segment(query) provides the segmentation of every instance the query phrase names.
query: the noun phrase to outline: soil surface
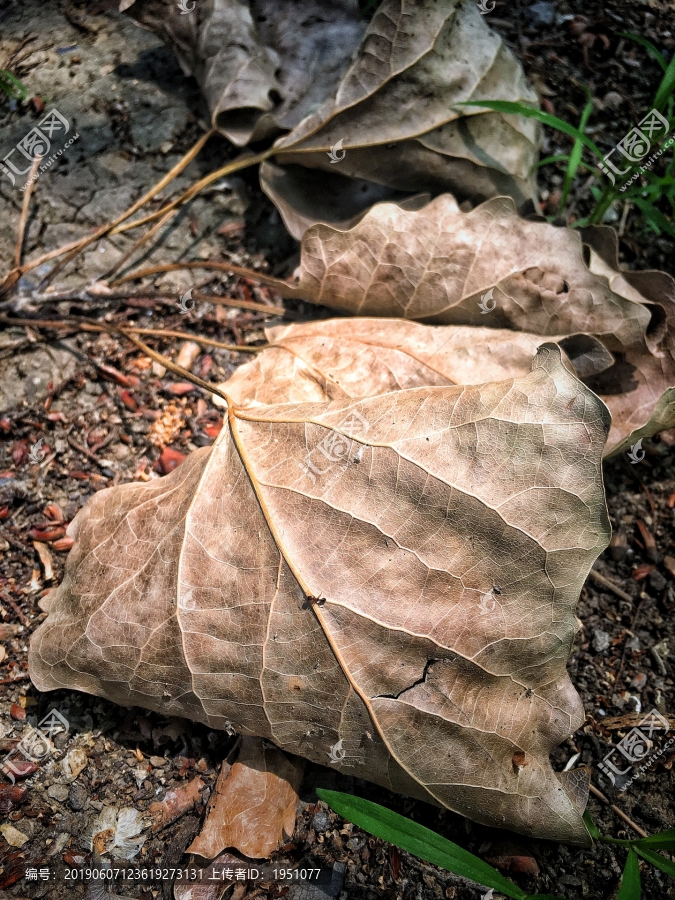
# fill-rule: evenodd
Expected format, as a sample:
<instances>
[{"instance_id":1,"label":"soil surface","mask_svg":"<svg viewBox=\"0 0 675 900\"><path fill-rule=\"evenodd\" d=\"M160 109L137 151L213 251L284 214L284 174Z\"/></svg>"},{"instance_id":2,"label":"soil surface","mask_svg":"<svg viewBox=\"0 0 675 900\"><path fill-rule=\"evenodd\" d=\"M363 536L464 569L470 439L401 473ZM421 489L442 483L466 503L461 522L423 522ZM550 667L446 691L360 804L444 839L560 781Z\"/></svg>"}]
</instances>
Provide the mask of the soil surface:
<instances>
[{"instance_id":1,"label":"soil surface","mask_svg":"<svg viewBox=\"0 0 675 900\"><path fill-rule=\"evenodd\" d=\"M143 830L144 844L130 866L169 871L207 864L184 853L200 826L219 767L237 739L205 727L67 691L41 694L32 687L26 668L29 636L43 618L40 597L60 579L69 544L63 529L91 495L103 487L165 475L190 451L214 442L222 417L208 397L120 338L63 328L58 335L36 326L5 326L0 335L0 753L4 758L54 708L66 719L69 730L54 734L54 750L0 786L0 897L104 899L103 883L72 876L93 861L90 835L105 808L129 808L145 815L152 803L163 805L165 825ZM0 66L19 76L36 99L20 107L0 97L0 131L3 155L55 106L78 137L40 178L31 205L23 258L37 257L120 214L168 171L203 133L207 115L197 88L157 39L117 12L115 1L0 0ZM626 456L605 463L607 501L615 536L582 591L578 612L581 626L568 668L587 710L586 724L552 755L559 771L574 757L591 768L593 784L638 827L650 834L675 826L675 747L668 750L622 792L598 766L651 713L655 749L663 746L675 720L675 431L644 444L645 457L634 465ZM207 900L287 897L291 900L429 898L477 900L486 890L370 837L333 814L315 795L316 786L358 793L425 824L492 863L530 893L558 893L572 900L615 898L626 851L604 844L587 851L490 829L324 768L307 766L294 834L271 861L279 868L321 868L320 885L242 879L226 886L203 882L197 890L168 878L116 883L116 894L146 899ZM560 2L498 3L487 21L507 39L550 111L576 124L585 102L584 84L596 99L590 134L608 151L649 111L661 70L639 46L616 36L619 31L637 32L672 55L675 8L668 2ZM297 261L297 246L258 187L255 171L238 176L220 181L185 207L168 233L146 253L146 263L215 258L284 275ZM177 300L191 286L241 302L274 303L271 292L232 276L180 270L160 276L130 290L131 295L94 308L75 299L40 304L10 301L0 312L53 319L72 314L198 334L226 344L259 344L271 315L257 311L198 302L186 313ZM628 267L675 270L673 242L646 231L634 209L619 206L607 216L621 231L621 257ZM166 337L145 337L149 344L209 382L223 381L248 355ZM136 239L134 231L96 242L57 278L59 286L73 291L109 270ZM0 179L0 277L12 267L23 195L5 177ZM181 190L236 155L227 141L215 139L169 189ZM588 808L604 835L634 837L633 829L601 799L591 795ZM641 870L643 898L675 898L675 881L647 864ZM563 174L553 165L541 169L542 212L556 215ZM581 217L591 208L587 186L580 178L568 215ZM568 140L547 129L545 155L569 151ZM25 275L20 286L25 296L37 287L50 265ZM297 320L326 313L289 301L287 317Z\"/></svg>"}]
</instances>

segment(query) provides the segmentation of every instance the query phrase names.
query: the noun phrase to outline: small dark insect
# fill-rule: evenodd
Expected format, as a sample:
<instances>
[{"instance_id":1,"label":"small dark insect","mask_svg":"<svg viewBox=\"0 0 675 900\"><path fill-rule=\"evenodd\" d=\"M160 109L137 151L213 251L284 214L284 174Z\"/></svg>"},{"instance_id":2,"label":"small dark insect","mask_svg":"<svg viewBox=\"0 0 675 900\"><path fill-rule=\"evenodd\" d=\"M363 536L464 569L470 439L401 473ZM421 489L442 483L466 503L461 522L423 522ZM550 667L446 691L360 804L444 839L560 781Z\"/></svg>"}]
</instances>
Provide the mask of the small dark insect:
<instances>
[{"instance_id":1,"label":"small dark insect","mask_svg":"<svg viewBox=\"0 0 675 900\"><path fill-rule=\"evenodd\" d=\"M533 694L533 690L530 688L529 687L526 691L525 696L529 699Z\"/></svg>"},{"instance_id":2,"label":"small dark insect","mask_svg":"<svg viewBox=\"0 0 675 900\"><path fill-rule=\"evenodd\" d=\"M493 586L493 588L492 590L494 594L500 595L502 594L502 590L497 586Z\"/></svg>"}]
</instances>

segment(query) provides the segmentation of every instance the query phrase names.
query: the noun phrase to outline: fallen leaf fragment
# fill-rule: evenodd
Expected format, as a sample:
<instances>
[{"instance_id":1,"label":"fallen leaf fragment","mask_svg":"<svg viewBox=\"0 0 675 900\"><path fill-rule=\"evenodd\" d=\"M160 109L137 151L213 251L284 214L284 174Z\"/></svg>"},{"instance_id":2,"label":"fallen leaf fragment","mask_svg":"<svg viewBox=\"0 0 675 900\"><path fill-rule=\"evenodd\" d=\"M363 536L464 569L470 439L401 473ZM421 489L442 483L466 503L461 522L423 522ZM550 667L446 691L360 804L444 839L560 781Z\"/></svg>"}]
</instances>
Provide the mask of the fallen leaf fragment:
<instances>
[{"instance_id":1,"label":"fallen leaf fragment","mask_svg":"<svg viewBox=\"0 0 675 900\"><path fill-rule=\"evenodd\" d=\"M19 624L4 623L0 623L0 640L8 640L21 634L25 627Z\"/></svg>"},{"instance_id":2,"label":"fallen leaf fragment","mask_svg":"<svg viewBox=\"0 0 675 900\"><path fill-rule=\"evenodd\" d=\"M28 835L25 834L10 824L0 825L0 831L8 844L13 847L22 847L29 839Z\"/></svg>"},{"instance_id":3,"label":"fallen leaf fragment","mask_svg":"<svg viewBox=\"0 0 675 900\"><path fill-rule=\"evenodd\" d=\"M72 537L66 536L55 541L52 546L55 551L60 552L67 552L73 547L74 541Z\"/></svg>"},{"instance_id":4,"label":"fallen leaf fragment","mask_svg":"<svg viewBox=\"0 0 675 900\"><path fill-rule=\"evenodd\" d=\"M208 807L206 821L201 832L188 848L189 852L211 859L228 847L233 847L249 858L267 858L292 836L294 830L298 792L302 777L303 765L301 760L292 760L276 747L265 746L260 738L243 737L238 759L230 766L224 763Z\"/></svg>"},{"instance_id":5,"label":"fallen leaf fragment","mask_svg":"<svg viewBox=\"0 0 675 900\"><path fill-rule=\"evenodd\" d=\"M201 801L201 792L205 786L201 778L197 777L186 784L167 792L163 800L151 803L148 808L148 813L152 820L152 831L155 832L175 821L190 810Z\"/></svg>"},{"instance_id":6,"label":"fallen leaf fragment","mask_svg":"<svg viewBox=\"0 0 675 900\"><path fill-rule=\"evenodd\" d=\"M538 875L540 871L537 863L533 856L522 845L510 840L498 841L492 846L485 857L486 861L501 871L506 873L523 874L533 876Z\"/></svg>"},{"instance_id":7,"label":"fallen leaf fragment","mask_svg":"<svg viewBox=\"0 0 675 900\"><path fill-rule=\"evenodd\" d=\"M88 761L88 755L86 751L83 747L73 747L66 755L62 761L61 765L68 781L74 781L87 765Z\"/></svg>"},{"instance_id":8,"label":"fallen leaf fragment","mask_svg":"<svg viewBox=\"0 0 675 900\"><path fill-rule=\"evenodd\" d=\"M38 554L43 569L45 581L51 581L54 577L53 564L50 552L47 545L38 541L33 541L33 545Z\"/></svg>"},{"instance_id":9,"label":"fallen leaf fragment","mask_svg":"<svg viewBox=\"0 0 675 900\"><path fill-rule=\"evenodd\" d=\"M169 476L142 484L130 483L96 493L69 526L76 543L68 558L64 581L50 599L49 614L31 638L29 662L32 680L40 690L69 687L272 741L283 750L465 814L480 822L548 838L589 845L577 798L550 766L549 752L584 722L583 707L564 667L577 629L574 607L592 564L610 540L600 464L610 419L606 406L575 377L556 344L542 344L527 375L479 385L420 387L368 398L231 409L215 445L196 450ZM519 749L532 761L520 770L511 761Z\"/></svg>"}]
</instances>

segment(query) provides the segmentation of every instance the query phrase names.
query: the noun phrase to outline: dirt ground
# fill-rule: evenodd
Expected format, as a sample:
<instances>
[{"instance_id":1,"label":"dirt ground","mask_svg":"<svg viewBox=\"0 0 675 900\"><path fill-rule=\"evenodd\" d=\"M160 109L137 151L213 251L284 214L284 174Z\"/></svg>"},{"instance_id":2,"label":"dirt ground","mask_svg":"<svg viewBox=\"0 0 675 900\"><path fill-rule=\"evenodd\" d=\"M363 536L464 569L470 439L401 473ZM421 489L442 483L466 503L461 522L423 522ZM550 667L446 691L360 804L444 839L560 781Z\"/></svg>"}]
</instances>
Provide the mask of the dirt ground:
<instances>
[{"instance_id":1,"label":"dirt ground","mask_svg":"<svg viewBox=\"0 0 675 900\"><path fill-rule=\"evenodd\" d=\"M122 341L101 335L6 325L0 335L0 756L5 756L54 707L68 721L68 732L55 735L56 752L0 786L0 824L13 826L0 835L0 897L104 900L101 884L65 877L92 861L88 834L104 807L128 807L145 814L153 803L164 807L164 825L150 830L133 866L168 869L200 864L183 853L198 831L219 767L235 740L225 733L73 692L38 693L27 676L27 642L42 618L40 596L60 579L68 546L63 529L89 497L102 487L165 475L190 451L214 441L222 418L210 399ZM0 97L0 145L3 155L54 106L78 137L38 181L28 225L25 255L29 259L82 235L121 212L171 168L204 131L207 115L196 87L157 39L117 12L114 0L0 0L0 66L17 74L44 103L16 109ZM578 612L582 625L568 668L587 710L586 724L552 756L559 771L577 753L603 795L648 834L675 826L674 749L621 793L598 765L653 709L675 726L675 431L645 443L645 458L634 466L625 456L605 463L606 490L614 537L582 591ZM603 844L587 851L499 832L318 766L307 766L294 835L271 861L281 867L322 868L320 886L244 880L229 888L228 900L286 897L290 900L432 898L478 899L485 891L362 833L319 804L315 787L352 791L410 816L493 863L529 892L602 900L616 897L624 852ZM506 38L551 111L576 123L585 102L584 84L598 99L591 123L591 136L609 150L649 108L660 71L642 49L616 37L616 31L637 32L673 54L675 8L665 0L626 3L560 0L556 3L499 3L487 19ZM284 276L297 261L297 244L287 235L275 210L261 193L253 170L217 183L183 209L167 235L146 254L148 263L213 258ZM96 306L74 299L37 306L29 297L50 266L23 277L20 298L3 303L0 313L47 318L76 314L202 334L225 343L260 343L269 314L201 303L184 315L177 298L191 286L243 301L274 302L272 293L234 277L182 271L159 276L151 283L161 296L149 296L150 280L132 289L133 297ZM644 231L634 210L618 207L608 217L621 231L621 257L627 266L675 271L673 243ZM151 345L208 381L223 381L247 358L245 354L148 337ZM92 245L57 281L73 291L110 268L135 238L121 234ZM0 177L0 277L12 267L22 194ZM213 140L170 189L182 189L236 154L225 140ZM633 831L608 805L592 795L588 808L604 834L626 838ZM117 883L116 893L150 900L173 897L171 880ZM675 898L675 882L648 865L642 869L643 898ZM552 165L541 170L542 212L555 215L563 176ZM201 893L176 886L176 900L219 900L214 885L203 884ZM288 301L288 317L298 320L329 313ZM570 144L548 131L544 154L567 150ZM589 203L581 189L572 197L572 217L585 215Z\"/></svg>"}]
</instances>

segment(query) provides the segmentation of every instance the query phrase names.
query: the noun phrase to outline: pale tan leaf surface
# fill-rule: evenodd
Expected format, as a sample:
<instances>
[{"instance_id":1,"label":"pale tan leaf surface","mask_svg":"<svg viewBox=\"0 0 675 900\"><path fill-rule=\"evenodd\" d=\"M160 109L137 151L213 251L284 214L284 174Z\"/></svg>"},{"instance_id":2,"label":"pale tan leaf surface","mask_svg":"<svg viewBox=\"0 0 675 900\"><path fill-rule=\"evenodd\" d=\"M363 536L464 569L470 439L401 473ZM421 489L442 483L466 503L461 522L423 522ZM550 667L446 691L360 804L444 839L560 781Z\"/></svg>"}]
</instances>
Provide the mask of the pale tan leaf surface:
<instances>
[{"instance_id":1,"label":"pale tan leaf surface","mask_svg":"<svg viewBox=\"0 0 675 900\"><path fill-rule=\"evenodd\" d=\"M401 319L383 319L363 317L335 319L266 328L266 336L272 345L250 362L239 367L228 381L218 385L240 406L369 397L394 391L422 386L472 384L523 376L530 370L533 357L542 343L552 339L561 344L580 378L597 373L612 365L613 358L598 340L582 335L545 337L504 329L484 329L468 326L428 326ZM214 402L224 407L224 401L216 397Z\"/></svg>"},{"instance_id":2,"label":"pale tan leaf surface","mask_svg":"<svg viewBox=\"0 0 675 900\"><path fill-rule=\"evenodd\" d=\"M507 362L512 352L515 367L496 377L523 373L522 354L505 335L508 329L560 341L570 356L577 356L577 372L609 406L614 418L606 450L608 455L675 423L675 281L664 272L620 272L616 255L616 238L611 229L587 229L583 235L598 248L583 247L581 234L539 221L529 221L518 216L510 197L490 199L469 213L461 213L453 196L443 195L416 211L388 203L378 204L348 232L317 224L303 237L301 261L292 284L278 282L283 295L302 298L358 316L389 316L466 326L482 326L483 335L449 331L453 341L477 346L476 358L483 364L480 347ZM456 383L474 383L472 370L462 371L467 354L465 349L454 365L439 370ZM444 340L437 334L421 340L432 348ZM483 378L493 378L492 366ZM353 324L354 336L361 326ZM583 253L590 252L588 265Z\"/></svg>"},{"instance_id":3,"label":"pale tan leaf surface","mask_svg":"<svg viewBox=\"0 0 675 900\"><path fill-rule=\"evenodd\" d=\"M549 752L583 723L583 708L565 670L575 630L575 605L587 572L610 538L601 477L601 457L609 421L607 409L567 368L556 345L544 344L525 377L472 386L422 387L373 397L231 410L215 446L197 451L170 475L158 481L103 490L91 499L70 527L77 539L62 586L50 595L49 616L32 637L30 675L41 690L73 686L127 705L132 703L269 739L283 750L456 810L477 821L547 838L589 844L575 791L570 796L549 763Z\"/></svg>"},{"instance_id":4,"label":"pale tan leaf surface","mask_svg":"<svg viewBox=\"0 0 675 900\"><path fill-rule=\"evenodd\" d=\"M228 847L234 847L249 858L267 858L294 834L296 810L303 769L302 760L290 759L276 747L266 746L260 738L244 737L237 760L232 766L224 764L209 802L206 820L201 832L186 851L211 860Z\"/></svg>"}]
</instances>

